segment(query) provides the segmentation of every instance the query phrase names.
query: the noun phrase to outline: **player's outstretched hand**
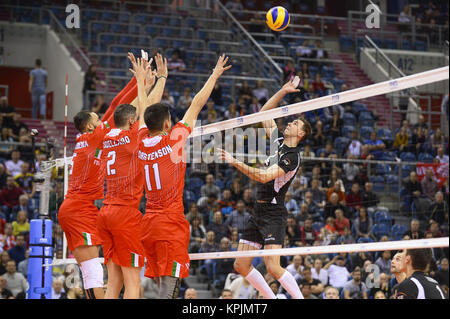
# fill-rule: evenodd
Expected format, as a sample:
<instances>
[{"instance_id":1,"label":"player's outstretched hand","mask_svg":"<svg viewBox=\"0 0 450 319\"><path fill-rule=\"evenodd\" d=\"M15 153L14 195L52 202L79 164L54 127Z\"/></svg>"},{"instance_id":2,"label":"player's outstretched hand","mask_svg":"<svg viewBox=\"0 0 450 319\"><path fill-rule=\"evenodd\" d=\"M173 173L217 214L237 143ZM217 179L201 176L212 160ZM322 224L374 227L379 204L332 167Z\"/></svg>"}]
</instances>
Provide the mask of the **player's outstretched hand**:
<instances>
[{"instance_id":1,"label":"player's outstretched hand","mask_svg":"<svg viewBox=\"0 0 450 319\"><path fill-rule=\"evenodd\" d=\"M297 88L299 84L300 80L297 76L285 84L282 88L282 89L286 94L291 93L297 93L301 91L298 89Z\"/></svg>"},{"instance_id":2,"label":"player's outstretched hand","mask_svg":"<svg viewBox=\"0 0 450 319\"><path fill-rule=\"evenodd\" d=\"M224 150L220 148L216 148L217 156L220 159L226 162L227 163L232 164L236 161L235 160L232 155L227 152Z\"/></svg>"},{"instance_id":3,"label":"player's outstretched hand","mask_svg":"<svg viewBox=\"0 0 450 319\"><path fill-rule=\"evenodd\" d=\"M223 73L225 71L229 70L232 66L233 65L226 66L226 62L227 63L229 58L224 55L226 54L224 54L220 56L216 65L214 69L213 70L213 74L214 74L218 77L220 77Z\"/></svg>"},{"instance_id":4,"label":"player's outstretched hand","mask_svg":"<svg viewBox=\"0 0 450 319\"><path fill-rule=\"evenodd\" d=\"M158 78L162 76L167 78L168 74L167 62L167 58L163 58L161 54L157 53L156 57L155 55L155 60L157 68L157 75L156 75Z\"/></svg>"},{"instance_id":5,"label":"player's outstretched hand","mask_svg":"<svg viewBox=\"0 0 450 319\"><path fill-rule=\"evenodd\" d=\"M128 70L135 76L138 82L147 80L146 79L147 75L148 72L152 72L148 64L148 62L141 58L135 59L133 54L129 52L129 58L132 63L133 68Z\"/></svg>"}]
</instances>

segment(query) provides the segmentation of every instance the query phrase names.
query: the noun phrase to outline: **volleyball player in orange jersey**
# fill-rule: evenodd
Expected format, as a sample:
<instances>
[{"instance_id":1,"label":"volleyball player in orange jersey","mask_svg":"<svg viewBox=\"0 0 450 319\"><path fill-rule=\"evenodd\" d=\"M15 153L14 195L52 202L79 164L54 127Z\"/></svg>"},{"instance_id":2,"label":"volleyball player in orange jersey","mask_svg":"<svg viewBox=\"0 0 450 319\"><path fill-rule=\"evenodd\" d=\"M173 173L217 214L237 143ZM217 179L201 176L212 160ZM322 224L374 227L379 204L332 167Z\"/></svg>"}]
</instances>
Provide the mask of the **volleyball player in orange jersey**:
<instances>
[{"instance_id":1,"label":"volleyball player in orange jersey","mask_svg":"<svg viewBox=\"0 0 450 319\"><path fill-rule=\"evenodd\" d=\"M128 104L119 105L114 113L114 121L116 128L111 130L105 137L103 141L102 164L102 171L106 176L106 194L97 221L97 229L103 242L102 246L108 273L108 280L105 299L117 299L123 286L125 286L124 299L138 299L140 291L140 271L144 264L144 250L140 238L139 229L142 217L139 206L143 194L144 174L137 157L139 142L148 132L143 121L144 112L147 107L161 101L168 73L167 68L167 61L159 53L155 58L158 72L153 71L152 83L156 75L158 81L149 96L147 97L144 86L147 72L152 72L147 66L148 62L143 59L134 60L134 56L130 54L133 67L132 71L136 77L138 89L138 107Z\"/></svg>"},{"instance_id":2,"label":"volleyball player in orange jersey","mask_svg":"<svg viewBox=\"0 0 450 319\"><path fill-rule=\"evenodd\" d=\"M139 158L142 162L144 171L146 195L147 200L146 211L141 223L141 236L147 260L145 276L155 279L159 287L159 299L177 298L179 278L188 277L190 261L188 253L189 237L190 237L189 224L184 216L183 193L186 165L184 151L185 143L193 128L198 115L210 96L216 82L224 71L228 70L231 66L225 66L229 59L221 55L211 75L203 87L196 95L181 121L172 127L170 114L168 105L158 103L146 109L144 119L149 133L141 141L139 147Z\"/></svg>"},{"instance_id":3,"label":"volleyball player in orange jersey","mask_svg":"<svg viewBox=\"0 0 450 319\"><path fill-rule=\"evenodd\" d=\"M100 174L100 157L103 138L110 130L113 125L113 114L117 106L124 103L137 104L137 86L134 77L114 99L101 121L95 112L81 111L74 116L74 124L79 131L73 156L73 163L70 171L68 192L59 210L58 217L59 222L67 238L68 245L81 269L84 287L87 298L95 299L104 298L103 281L103 269L98 257L99 247L102 243L97 231L96 224L98 209L94 204L94 200L104 198L104 182Z\"/></svg>"}]
</instances>

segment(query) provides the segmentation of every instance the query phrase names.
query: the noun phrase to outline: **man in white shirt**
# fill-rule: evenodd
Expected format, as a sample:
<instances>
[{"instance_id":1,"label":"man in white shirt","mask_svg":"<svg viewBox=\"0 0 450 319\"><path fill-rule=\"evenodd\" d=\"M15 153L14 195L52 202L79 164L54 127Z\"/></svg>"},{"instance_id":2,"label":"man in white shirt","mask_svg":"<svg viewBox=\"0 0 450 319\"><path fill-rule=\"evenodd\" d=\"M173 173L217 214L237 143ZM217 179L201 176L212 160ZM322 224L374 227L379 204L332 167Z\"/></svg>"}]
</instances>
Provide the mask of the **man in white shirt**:
<instances>
[{"instance_id":1,"label":"man in white shirt","mask_svg":"<svg viewBox=\"0 0 450 319\"><path fill-rule=\"evenodd\" d=\"M345 261L343 257L338 255L337 255L323 268L328 271L329 283L332 286L338 288L342 288L348 280L348 278L350 274L345 266Z\"/></svg>"},{"instance_id":2,"label":"man in white shirt","mask_svg":"<svg viewBox=\"0 0 450 319\"><path fill-rule=\"evenodd\" d=\"M11 160L6 161L5 165L7 169L11 174L14 177L21 173L21 167L24 162L21 160L20 159L20 151L16 150L13 150L11 156Z\"/></svg>"},{"instance_id":3,"label":"man in white shirt","mask_svg":"<svg viewBox=\"0 0 450 319\"><path fill-rule=\"evenodd\" d=\"M351 135L351 141L348 147L348 150L351 155L357 157L355 158L359 158L361 154L361 147L362 145L358 138L358 134L357 131L353 131Z\"/></svg>"},{"instance_id":4,"label":"man in white shirt","mask_svg":"<svg viewBox=\"0 0 450 319\"><path fill-rule=\"evenodd\" d=\"M317 279L321 281L324 286L327 285L328 281L328 272L327 270L323 268L323 263L321 259L320 258L316 258L314 262L314 266L311 270L313 279Z\"/></svg>"},{"instance_id":5,"label":"man in white shirt","mask_svg":"<svg viewBox=\"0 0 450 319\"><path fill-rule=\"evenodd\" d=\"M63 287L63 282L59 279L54 279L52 285L52 292L51 299L66 299L66 295L65 291Z\"/></svg>"},{"instance_id":6,"label":"man in white shirt","mask_svg":"<svg viewBox=\"0 0 450 319\"><path fill-rule=\"evenodd\" d=\"M436 159L442 164L443 163L449 163L449 156L444 153L444 149L441 147L439 147L437 153Z\"/></svg>"},{"instance_id":7,"label":"man in white shirt","mask_svg":"<svg viewBox=\"0 0 450 319\"><path fill-rule=\"evenodd\" d=\"M303 264L303 259L301 255L295 255L293 258L292 263L286 267L286 270L290 272L294 277L299 274L300 271L303 271L303 267L302 262ZM300 266L300 270L299 272L299 268Z\"/></svg>"}]
</instances>

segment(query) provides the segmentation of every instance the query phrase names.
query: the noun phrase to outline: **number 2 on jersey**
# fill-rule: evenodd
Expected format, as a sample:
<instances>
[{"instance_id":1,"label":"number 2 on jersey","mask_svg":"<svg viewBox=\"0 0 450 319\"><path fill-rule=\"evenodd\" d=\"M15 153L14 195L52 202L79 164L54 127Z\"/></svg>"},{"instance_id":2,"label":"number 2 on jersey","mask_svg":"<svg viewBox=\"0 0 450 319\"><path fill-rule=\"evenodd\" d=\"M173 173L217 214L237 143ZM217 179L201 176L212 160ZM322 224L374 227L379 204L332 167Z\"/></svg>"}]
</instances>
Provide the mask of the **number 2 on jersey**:
<instances>
[{"instance_id":1,"label":"number 2 on jersey","mask_svg":"<svg viewBox=\"0 0 450 319\"><path fill-rule=\"evenodd\" d=\"M116 152L114 151L110 151L107 156L109 160L107 162L107 174L108 176L117 174L116 173L116 170L110 167L114 164L115 164L116 158ZM112 159L109 159L110 158Z\"/></svg>"},{"instance_id":2,"label":"number 2 on jersey","mask_svg":"<svg viewBox=\"0 0 450 319\"><path fill-rule=\"evenodd\" d=\"M157 191L161 189L161 184L159 170L158 163L154 163L152 166L154 172L156 187ZM145 168L145 176L146 184L148 191L151 191L152 190L150 178L150 170L149 165L145 165L144 170Z\"/></svg>"}]
</instances>

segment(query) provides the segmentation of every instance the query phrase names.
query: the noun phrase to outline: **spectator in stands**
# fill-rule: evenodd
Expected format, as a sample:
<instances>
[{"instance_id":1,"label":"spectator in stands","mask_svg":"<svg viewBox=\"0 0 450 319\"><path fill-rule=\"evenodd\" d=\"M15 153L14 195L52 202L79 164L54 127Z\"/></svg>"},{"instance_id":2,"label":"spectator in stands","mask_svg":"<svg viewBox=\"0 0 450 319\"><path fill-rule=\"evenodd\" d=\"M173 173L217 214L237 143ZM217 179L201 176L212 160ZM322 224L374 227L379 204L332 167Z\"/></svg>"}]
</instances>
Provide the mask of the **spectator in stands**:
<instances>
[{"instance_id":1,"label":"spectator in stands","mask_svg":"<svg viewBox=\"0 0 450 319\"><path fill-rule=\"evenodd\" d=\"M313 223L313 219L309 216L305 221L303 226L300 227L300 236L303 246L313 246L314 242L320 239L320 233L312 227Z\"/></svg>"},{"instance_id":2,"label":"spectator in stands","mask_svg":"<svg viewBox=\"0 0 450 319\"><path fill-rule=\"evenodd\" d=\"M330 188L328 189L327 194L327 200L331 202L331 197L333 194L337 194L338 196L339 203L343 205L346 205L346 199L345 192L343 188L343 184L341 180L335 180Z\"/></svg>"},{"instance_id":3,"label":"spectator in stands","mask_svg":"<svg viewBox=\"0 0 450 319\"><path fill-rule=\"evenodd\" d=\"M14 177L14 178L21 173L22 169L22 166L24 162L20 159L21 155L20 151L16 150L13 150L11 154L11 159L7 161L6 161L5 165L8 173Z\"/></svg>"},{"instance_id":4,"label":"spectator in stands","mask_svg":"<svg viewBox=\"0 0 450 319\"><path fill-rule=\"evenodd\" d=\"M440 191L436 193L434 202L433 203L428 210L430 222L431 221L437 222L440 226L441 225L445 224L446 214L448 217L449 211L448 203L444 201L444 197L443 193Z\"/></svg>"},{"instance_id":5,"label":"spectator in stands","mask_svg":"<svg viewBox=\"0 0 450 319\"><path fill-rule=\"evenodd\" d=\"M355 239L352 234L351 231L350 226L349 228L348 226L344 228L344 231L342 235L337 238L337 244L350 244L355 243Z\"/></svg>"},{"instance_id":6,"label":"spectator in stands","mask_svg":"<svg viewBox=\"0 0 450 319\"><path fill-rule=\"evenodd\" d=\"M239 277L232 281L232 282L230 286L230 290L232 291L233 299L254 299L256 296L256 291L253 287L245 278L246 277L239 276Z\"/></svg>"},{"instance_id":7,"label":"spectator in stands","mask_svg":"<svg viewBox=\"0 0 450 319\"><path fill-rule=\"evenodd\" d=\"M351 162L346 162L343 166L344 176L344 180L345 184L351 184L349 183L358 184L358 188L359 186L360 179L359 175L360 173L359 166L354 162L351 161L357 158L355 157L357 156L349 155L348 158Z\"/></svg>"},{"instance_id":8,"label":"spectator in stands","mask_svg":"<svg viewBox=\"0 0 450 319\"><path fill-rule=\"evenodd\" d=\"M221 293L220 299L233 299L231 290L227 289L223 289Z\"/></svg>"},{"instance_id":9,"label":"spectator in stands","mask_svg":"<svg viewBox=\"0 0 450 319\"><path fill-rule=\"evenodd\" d=\"M442 233L440 231L440 225L436 222L433 220L431 220L429 224L429 229L425 232L424 237L426 238L430 238L426 235L430 234L432 235L431 238L436 238L443 237Z\"/></svg>"},{"instance_id":10,"label":"spectator in stands","mask_svg":"<svg viewBox=\"0 0 450 319\"><path fill-rule=\"evenodd\" d=\"M226 258L222 259L217 259L216 264L214 275L214 287L222 289L226 279L229 273L233 272L233 268L234 260L233 258ZM225 252L230 250L230 240L225 237L220 240L220 251Z\"/></svg>"},{"instance_id":11,"label":"spectator in stands","mask_svg":"<svg viewBox=\"0 0 450 319\"><path fill-rule=\"evenodd\" d=\"M15 237L13 234L13 227L11 223L6 223L4 226L4 234L0 234L0 251L5 251L5 252L15 246L16 242L15 241Z\"/></svg>"},{"instance_id":12,"label":"spectator in stands","mask_svg":"<svg viewBox=\"0 0 450 319\"><path fill-rule=\"evenodd\" d=\"M29 251L28 248L25 252L25 259L18 263L17 268L20 273L22 273L25 278L27 278L28 272L28 265L29 255Z\"/></svg>"},{"instance_id":13,"label":"spectator in stands","mask_svg":"<svg viewBox=\"0 0 450 319\"><path fill-rule=\"evenodd\" d=\"M439 187L437 182L434 178L434 171L431 169L426 169L426 173L424 178L422 179L421 183L421 187L423 195L430 201L433 201L436 193L439 191Z\"/></svg>"},{"instance_id":14,"label":"spectator in stands","mask_svg":"<svg viewBox=\"0 0 450 319\"><path fill-rule=\"evenodd\" d=\"M212 174L208 174L205 179L205 184L201 187L200 192L201 196L204 197L209 197L207 196L211 193L213 193L216 195L216 199L220 197L220 188L214 184L214 177Z\"/></svg>"},{"instance_id":15,"label":"spectator in stands","mask_svg":"<svg viewBox=\"0 0 450 319\"><path fill-rule=\"evenodd\" d=\"M0 299L14 299L14 297L12 293L8 288L7 290L7 280L5 276L0 276Z\"/></svg>"},{"instance_id":16,"label":"spectator in stands","mask_svg":"<svg viewBox=\"0 0 450 319\"><path fill-rule=\"evenodd\" d=\"M399 22L398 29L402 32L411 32L411 23L412 19L411 12L409 6L405 5L403 11L399 13L398 22Z\"/></svg>"},{"instance_id":17,"label":"spectator in stands","mask_svg":"<svg viewBox=\"0 0 450 319\"><path fill-rule=\"evenodd\" d=\"M324 267L328 272L329 280L329 284L334 287L339 288L343 288L343 287L347 281L347 278L350 274L345 266L345 261L343 257L339 255L336 255L331 261L324 266Z\"/></svg>"},{"instance_id":18,"label":"spectator in stands","mask_svg":"<svg viewBox=\"0 0 450 319\"><path fill-rule=\"evenodd\" d=\"M288 60L287 64L286 65L283 69L283 75L284 73L283 82L285 83L292 80L295 76L297 72L297 71L294 64L292 60Z\"/></svg>"},{"instance_id":19,"label":"spectator in stands","mask_svg":"<svg viewBox=\"0 0 450 319\"><path fill-rule=\"evenodd\" d=\"M442 147L438 147L437 150L437 154L436 159L438 159L439 163L449 163L449 156L444 153L444 148Z\"/></svg>"},{"instance_id":20,"label":"spectator in stands","mask_svg":"<svg viewBox=\"0 0 450 319\"><path fill-rule=\"evenodd\" d=\"M336 230L334 223L334 217L331 216L326 219L326 223L324 227L321 228L320 237L322 241L322 245L328 245L335 244L336 241L338 236L338 232Z\"/></svg>"},{"instance_id":21,"label":"spectator in stands","mask_svg":"<svg viewBox=\"0 0 450 319\"><path fill-rule=\"evenodd\" d=\"M344 235L345 229L346 228L350 228L350 223L349 219L344 216L344 211L341 209L336 209L335 212L335 217L334 224L335 228L339 235Z\"/></svg>"},{"instance_id":22,"label":"spectator in stands","mask_svg":"<svg viewBox=\"0 0 450 319\"><path fill-rule=\"evenodd\" d=\"M373 240L372 233L373 222L372 220L369 215L368 216L367 209L363 206L361 207L360 207L358 216L353 222L356 238L356 239L363 238L372 238Z\"/></svg>"},{"instance_id":23,"label":"spectator in stands","mask_svg":"<svg viewBox=\"0 0 450 319\"><path fill-rule=\"evenodd\" d=\"M441 286L444 285L448 287L449 285L449 268L448 258L442 258L440 261L440 268L435 272L435 276L434 277L438 282Z\"/></svg>"},{"instance_id":24,"label":"spectator in stands","mask_svg":"<svg viewBox=\"0 0 450 319\"><path fill-rule=\"evenodd\" d=\"M378 197L378 195L373 192L373 183L369 182L365 182L365 191L362 196L362 206L367 207L365 208L374 207L378 205L380 201Z\"/></svg>"},{"instance_id":25,"label":"spectator in stands","mask_svg":"<svg viewBox=\"0 0 450 319\"><path fill-rule=\"evenodd\" d=\"M178 100L177 107L178 110L184 110L188 109L191 104L192 100L191 91L189 87L186 87L183 92L183 93Z\"/></svg>"},{"instance_id":26,"label":"spectator in stands","mask_svg":"<svg viewBox=\"0 0 450 319\"><path fill-rule=\"evenodd\" d=\"M420 127L421 128L424 130L427 130L429 128L427 123L426 122L425 117L423 115L419 115L418 121L419 122L414 125L414 129L416 129Z\"/></svg>"},{"instance_id":27,"label":"spectator in stands","mask_svg":"<svg viewBox=\"0 0 450 319\"><path fill-rule=\"evenodd\" d=\"M440 128L436 128L435 132L430 137L430 142L433 149L437 149L444 146L445 141L445 137L441 134L441 130Z\"/></svg>"},{"instance_id":28,"label":"spectator in stands","mask_svg":"<svg viewBox=\"0 0 450 319\"><path fill-rule=\"evenodd\" d=\"M215 234L215 240L218 244L223 237L228 237L229 231L227 226L223 224L223 216L221 211L216 211L213 218L213 222L208 224L207 229L207 231L213 231Z\"/></svg>"},{"instance_id":29,"label":"spectator in stands","mask_svg":"<svg viewBox=\"0 0 450 319\"><path fill-rule=\"evenodd\" d=\"M204 216L199 212L198 205L195 203L191 203L189 208L189 212L187 213L185 217L188 222L191 223L193 219L197 217L200 218L200 223L203 224L204 224Z\"/></svg>"},{"instance_id":30,"label":"spectator in stands","mask_svg":"<svg viewBox=\"0 0 450 319\"><path fill-rule=\"evenodd\" d=\"M26 214L27 219L31 220L31 219L35 218L35 212L34 207L30 204L28 195L27 194L23 194L19 196L19 205L14 207L11 211L10 218L10 220L16 220L19 211L24 211Z\"/></svg>"},{"instance_id":31,"label":"spectator in stands","mask_svg":"<svg viewBox=\"0 0 450 319\"><path fill-rule=\"evenodd\" d=\"M421 184L418 180L417 175L415 171L411 171L410 174L409 179L405 184L405 189L409 202L410 206L413 202L418 202L423 193L422 192L422 188Z\"/></svg>"},{"instance_id":32,"label":"spectator in stands","mask_svg":"<svg viewBox=\"0 0 450 319\"><path fill-rule=\"evenodd\" d=\"M15 175L14 179L15 181L28 196L30 199L34 197L36 190L34 180L34 176L35 175L30 172L30 164L27 162L23 162L21 166L21 170L19 174Z\"/></svg>"},{"instance_id":33,"label":"spectator in stands","mask_svg":"<svg viewBox=\"0 0 450 319\"><path fill-rule=\"evenodd\" d=\"M161 103L163 103L169 105L172 110L175 106L175 101L173 96L172 96L167 88L165 88L161 101Z\"/></svg>"},{"instance_id":34,"label":"spectator in stands","mask_svg":"<svg viewBox=\"0 0 450 319\"><path fill-rule=\"evenodd\" d=\"M253 95L255 96L262 105L266 103L266 102L269 98L269 92L267 88L265 88L263 82L260 80L259 79L256 83L256 85L255 89L252 90Z\"/></svg>"},{"instance_id":35,"label":"spectator in stands","mask_svg":"<svg viewBox=\"0 0 450 319\"><path fill-rule=\"evenodd\" d=\"M244 99L246 104L248 104L252 102L254 97L251 89L248 83L248 81L243 81L237 93L239 98L243 98ZM259 99L255 100L258 101L258 100Z\"/></svg>"},{"instance_id":36,"label":"spectator in stands","mask_svg":"<svg viewBox=\"0 0 450 319\"><path fill-rule=\"evenodd\" d=\"M236 210L233 211L227 218L224 224L224 225L228 227L230 232L233 228L237 228L240 235L242 234L250 218L250 214L245 210L245 204L243 200L239 200L236 205Z\"/></svg>"},{"instance_id":37,"label":"spectator in stands","mask_svg":"<svg viewBox=\"0 0 450 319\"><path fill-rule=\"evenodd\" d=\"M324 291L325 297L324 299L340 299L339 290L336 288L332 286L327 286Z\"/></svg>"},{"instance_id":38,"label":"spectator in stands","mask_svg":"<svg viewBox=\"0 0 450 319\"><path fill-rule=\"evenodd\" d=\"M334 140L339 137L341 136L341 132L343 125L343 120L342 120L337 112L333 113L332 119L330 123L330 127L329 132L331 135L332 140Z\"/></svg>"},{"instance_id":39,"label":"spectator in stands","mask_svg":"<svg viewBox=\"0 0 450 319\"><path fill-rule=\"evenodd\" d=\"M321 190L320 187L320 180L316 178L312 178L311 181L311 188L307 190L312 193L313 199L316 204L317 202L318 207L321 209L325 208L326 204L326 193Z\"/></svg>"},{"instance_id":40,"label":"spectator in stands","mask_svg":"<svg viewBox=\"0 0 450 319\"><path fill-rule=\"evenodd\" d=\"M23 193L22 189L16 186L14 182L14 180L12 176L8 176L7 179L6 185L2 190L0 193L0 200L3 205L2 209L7 221L9 221L12 208L18 205L19 203L18 199L21 194Z\"/></svg>"},{"instance_id":41,"label":"spectator in stands","mask_svg":"<svg viewBox=\"0 0 450 319\"><path fill-rule=\"evenodd\" d=\"M103 115L107 110L109 106L105 101L104 95L102 94L97 94L96 97L95 102L92 104L91 111L94 112L101 118Z\"/></svg>"},{"instance_id":42,"label":"spectator in stands","mask_svg":"<svg viewBox=\"0 0 450 319\"><path fill-rule=\"evenodd\" d=\"M186 289L184 296L184 299L198 299L198 295L196 289L194 288L190 288Z\"/></svg>"},{"instance_id":43,"label":"spectator in stands","mask_svg":"<svg viewBox=\"0 0 450 319\"><path fill-rule=\"evenodd\" d=\"M189 252L193 252L194 253L198 252L198 251L200 247L206 240L206 231L201 223L201 218L198 216L196 216L191 219L190 225L191 223L190 230L190 237Z\"/></svg>"},{"instance_id":44,"label":"spectator in stands","mask_svg":"<svg viewBox=\"0 0 450 319\"><path fill-rule=\"evenodd\" d=\"M11 259L7 251L4 251L0 253L0 276L1 276L6 273L6 269L7 263Z\"/></svg>"},{"instance_id":45,"label":"spectator in stands","mask_svg":"<svg viewBox=\"0 0 450 319\"><path fill-rule=\"evenodd\" d=\"M52 288L51 299L67 299L67 295L64 289L62 281L58 279L54 279L52 283Z\"/></svg>"},{"instance_id":46,"label":"spectator in stands","mask_svg":"<svg viewBox=\"0 0 450 319\"><path fill-rule=\"evenodd\" d=\"M297 203L292 197L292 193L288 191L285 196L285 206L287 211L295 216L296 215L299 213L299 207Z\"/></svg>"},{"instance_id":47,"label":"spectator in stands","mask_svg":"<svg viewBox=\"0 0 450 319\"><path fill-rule=\"evenodd\" d=\"M313 195L311 191L307 191L305 194L305 198L302 202L301 205L306 205L307 209L307 213L313 218L313 221L322 221L322 217L320 215L320 211L318 203L314 202Z\"/></svg>"},{"instance_id":48,"label":"spectator in stands","mask_svg":"<svg viewBox=\"0 0 450 319\"><path fill-rule=\"evenodd\" d=\"M185 71L186 67L185 62L181 59L180 54L181 53L177 50L174 50L171 57L168 60L167 67L169 71L176 72L181 72Z\"/></svg>"},{"instance_id":49,"label":"spectator in stands","mask_svg":"<svg viewBox=\"0 0 450 319\"><path fill-rule=\"evenodd\" d=\"M371 154L376 158L374 159L380 159L383 151L386 147L383 141L377 138L377 134L376 131L372 131L370 135L370 139L365 141L365 145L368 145L369 150Z\"/></svg>"},{"instance_id":50,"label":"spectator in stands","mask_svg":"<svg viewBox=\"0 0 450 319\"><path fill-rule=\"evenodd\" d=\"M349 207L353 208L354 210L360 208L362 205L363 200L359 184L356 182L352 184L352 186L351 190L346 196L346 206Z\"/></svg>"},{"instance_id":51,"label":"spectator in stands","mask_svg":"<svg viewBox=\"0 0 450 319\"><path fill-rule=\"evenodd\" d=\"M18 211L17 215L16 220L12 222L13 230L13 235L16 236L16 243L17 241L17 237L19 234L26 235L29 233L30 229L30 225L28 222L27 217L27 213L24 211Z\"/></svg>"},{"instance_id":52,"label":"spectator in stands","mask_svg":"<svg viewBox=\"0 0 450 319\"><path fill-rule=\"evenodd\" d=\"M400 153L404 151L408 147L409 143L409 136L407 133L406 127L402 126L400 129L400 130L396 135L393 145L394 150L395 149L398 149Z\"/></svg>"},{"instance_id":53,"label":"spectator in stands","mask_svg":"<svg viewBox=\"0 0 450 319\"><path fill-rule=\"evenodd\" d=\"M42 64L40 59L36 59L35 64L35 68L29 72L29 85L28 89L32 97L32 118L45 118L46 110L46 91L48 74L46 70L42 69Z\"/></svg>"},{"instance_id":54,"label":"spectator in stands","mask_svg":"<svg viewBox=\"0 0 450 319\"><path fill-rule=\"evenodd\" d=\"M224 115L225 119L230 119L235 118L240 116L240 114L237 109L236 103L232 102L229 106L227 111L226 111Z\"/></svg>"},{"instance_id":55,"label":"spectator in stands","mask_svg":"<svg viewBox=\"0 0 450 319\"><path fill-rule=\"evenodd\" d=\"M388 250L387 250L382 253L382 254L375 262L375 264L379 267L380 271L380 272L385 273L389 275L391 274L391 252Z\"/></svg>"},{"instance_id":56,"label":"spectator in stands","mask_svg":"<svg viewBox=\"0 0 450 319\"><path fill-rule=\"evenodd\" d=\"M424 234L420 229L420 223L418 219L412 219L410 223L410 230L406 232L403 236L407 235L408 237L409 235L409 239L420 239L424 238Z\"/></svg>"},{"instance_id":57,"label":"spectator in stands","mask_svg":"<svg viewBox=\"0 0 450 319\"><path fill-rule=\"evenodd\" d=\"M412 138L412 144L410 150L418 156L418 155L426 150L425 148L426 138L423 127L422 126L418 126L415 130L413 135Z\"/></svg>"},{"instance_id":58,"label":"spectator in stands","mask_svg":"<svg viewBox=\"0 0 450 319\"><path fill-rule=\"evenodd\" d=\"M89 91L96 91L97 89L97 85L99 84L103 86L107 85L106 84L105 82L99 79L97 72L97 65L93 64L91 64L85 74L84 80L83 91L83 110L87 110L91 109L92 101L93 103L94 95Z\"/></svg>"},{"instance_id":59,"label":"spectator in stands","mask_svg":"<svg viewBox=\"0 0 450 319\"><path fill-rule=\"evenodd\" d=\"M19 234L15 236L15 245L7 251L11 259L15 261L16 265L20 263L21 261L25 259L26 247L25 237L23 234Z\"/></svg>"},{"instance_id":60,"label":"spectator in stands","mask_svg":"<svg viewBox=\"0 0 450 319\"><path fill-rule=\"evenodd\" d=\"M302 275L303 279L299 280L299 285L303 286L305 285L309 285L310 287L310 293L316 297L315 300L324 290L324 285L319 279L313 278L312 273L312 269L309 267L305 266L302 271Z\"/></svg>"},{"instance_id":61,"label":"spectator in stands","mask_svg":"<svg viewBox=\"0 0 450 319\"><path fill-rule=\"evenodd\" d=\"M337 193L333 193L330 195L330 199L329 201L325 207L324 214L324 219L326 219L329 217L335 217L335 212L337 209L341 209L344 213L345 216L347 211L346 207L339 202L339 196Z\"/></svg>"},{"instance_id":62,"label":"spectator in stands","mask_svg":"<svg viewBox=\"0 0 450 319\"><path fill-rule=\"evenodd\" d=\"M352 278L351 280L345 283L343 287L344 295L344 299L368 299L367 290L365 283L361 281L361 270L359 267L355 267L355 268L351 274Z\"/></svg>"},{"instance_id":63,"label":"spectator in stands","mask_svg":"<svg viewBox=\"0 0 450 319\"><path fill-rule=\"evenodd\" d=\"M0 116L3 120L1 127L6 126L4 127L9 127L12 122L12 117L14 116L15 112L15 108L8 103L8 98L7 96L4 96L0 97Z\"/></svg>"},{"instance_id":64,"label":"spectator in stands","mask_svg":"<svg viewBox=\"0 0 450 319\"><path fill-rule=\"evenodd\" d=\"M326 286L328 282L328 274L327 270L323 268L323 263L321 259L320 258L316 258L314 261L314 265L312 269L311 267L311 273L313 278L316 279L320 280L323 285Z\"/></svg>"},{"instance_id":65,"label":"spectator in stands","mask_svg":"<svg viewBox=\"0 0 450 319\"><path fill-rule=\"evenodd\" d=\"M17 272L16 267L16 263L13 259L7 262L6 268L7 272L3 276L7 282L6 288L11 291L11 292L16 299L25 299L26 295L26 291L28 290L28 283L24 277L21 273Z\"/></svg>"},{"instance_id":66,"label":"spectator in stands","mask_svg":"<svg viewBox=\"0 0 450 319\"><path fill-rule=\"evenodd\" d=\"M232 194L230 190L228 189L224 189L222 193L221 199L219 200L218 201L219 208L225 216L229 215L233 209L235 202L232 198Z\"/></svg>"}]
</instances>

